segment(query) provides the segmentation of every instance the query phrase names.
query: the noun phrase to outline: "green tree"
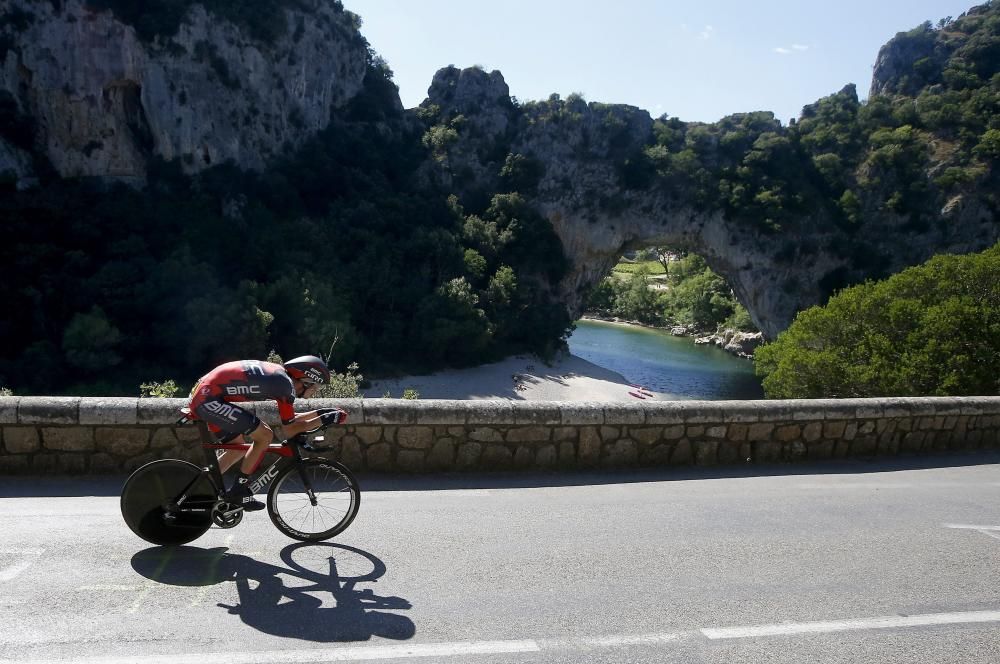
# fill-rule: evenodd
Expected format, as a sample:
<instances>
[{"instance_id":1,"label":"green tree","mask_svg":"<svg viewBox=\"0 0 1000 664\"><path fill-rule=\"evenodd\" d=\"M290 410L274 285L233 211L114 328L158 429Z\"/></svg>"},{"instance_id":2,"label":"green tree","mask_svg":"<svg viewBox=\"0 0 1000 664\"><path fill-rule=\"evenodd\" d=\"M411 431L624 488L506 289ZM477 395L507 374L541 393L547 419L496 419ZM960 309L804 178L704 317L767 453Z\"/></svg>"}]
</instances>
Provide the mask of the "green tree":
<instances>
[{"instance_id":1,"label":"green tree","mask_svg":"<svg viewBox=\"0 0 1000 664\"><path fill-rule=\"evenodd\" d=\"M841 291L823 307L814 307L800 313L791 326L772 343L758 349L754 358L768 398L874 397L903 396L991 395L1000 393L1000 243L983 253L963 256L937 256L921 266L911 268L880 282L870 282Z\"/></svg>"},{"instance_id":2,"label":"green tree","mask_svg":"<svg viewBox=\"0 0 1000 664\"><path fill-rule=\"evenodd\" d=\"M94 372L120 364L122 359L117 349L122 341L122 334L109 320L103 310L96 306L86 313L78 313L72 318L63 335L62 346L67 362L71 365L87 372Z\"/></svg>"}]
</instances>

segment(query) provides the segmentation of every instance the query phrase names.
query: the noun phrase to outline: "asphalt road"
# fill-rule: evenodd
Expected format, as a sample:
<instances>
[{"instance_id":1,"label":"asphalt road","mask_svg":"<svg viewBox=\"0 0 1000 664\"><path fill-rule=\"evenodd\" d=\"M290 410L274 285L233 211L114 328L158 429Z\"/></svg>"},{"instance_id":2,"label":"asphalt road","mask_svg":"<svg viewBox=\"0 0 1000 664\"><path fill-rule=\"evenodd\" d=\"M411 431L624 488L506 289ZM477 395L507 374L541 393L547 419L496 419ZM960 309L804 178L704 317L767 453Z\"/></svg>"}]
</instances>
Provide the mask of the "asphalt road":
<instances>
[{"instance_id":1,"label":"asphalt road","mask_svg":"<svg viewBox=\"0 0 1000 664\"><path fill-rule=\"evenodd\" d=\"M120 518L117 494L122 480L3 479L0 494L0 661L205 664L359 661L506 663L569 662L1000 662L1000 455L973 457L817 466L560 475L443 476L414 478L362 477L362 507L354 524L334 542L301 546L276 531L264 513L251 514L234 530L213 529L186 548L153 548L132 534Z\"/></svg>"}]
</instances>

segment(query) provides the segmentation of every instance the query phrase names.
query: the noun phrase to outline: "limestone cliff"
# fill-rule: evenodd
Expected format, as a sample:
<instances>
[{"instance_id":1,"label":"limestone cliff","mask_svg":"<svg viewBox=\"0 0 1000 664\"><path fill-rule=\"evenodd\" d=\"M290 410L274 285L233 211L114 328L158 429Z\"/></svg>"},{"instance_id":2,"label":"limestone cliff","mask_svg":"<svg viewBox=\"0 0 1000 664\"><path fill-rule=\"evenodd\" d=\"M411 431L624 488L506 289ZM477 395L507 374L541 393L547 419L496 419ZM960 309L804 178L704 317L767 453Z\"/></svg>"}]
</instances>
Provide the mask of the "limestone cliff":
<instances>
[{"instance_id":1,"label":"limestone cliff","mask_svg":"<svg viewBox=\"0 0 1000 664\"><path fill-rule=\"evenodd\" d=\"M351 17L334 3L308 0L284 11L287 28L273 44L253 39L235 25L193 4L175 34L144 44L134 28L118 20L111 11L97 11L82 0L48 1L2 0L4 50L0 51L0 89L13 97L22 111L36 120L35 144L61 177L102 177L142 183L152 158L179 162L188 174L229 161L244 169L260 170L273 157L292 149L329 124L332 112L353 97L361 87L366 65L366 44L357 33ZM14 170L21 178L31 174L26 158L6 145L0 145L0 167Z\"/></svg>"},{"instance_id":2,"label":"limestone cliff","mask_svg":"<svg viewBox=\"0 0 1000 664\"><path fill-rule=\"evenodd\" d=\"M571 266L563 279L546 287L574 317L582 312L587 292L607 274L624 250L664 244L701 254L730 284L761 330L772 339L804 308L823 301L834 288L921 262L936 253L975 251L998 239L995 160L989 141L976 145L985 127L996 126L992 115L958 131L924 124L910 97L897 107L879 105L887 95L912 95L923 85L946 85L943 67L968 38L968 31L936 31L927 26L895 41L880 52L868 115L885 124L863 135L854 126L864 114L852 85L806 109L797 127L784 127L769 113L738 114L712 125L653 118L641 108L588 102L577 96L523 104L514 102L501 73L448 67L436 74L424 103L400 121L398 94L369 97L364 104L391 106L394 119L409 128L423 123L428 154L420 173L424 186L438 195L457 194L470 212L482 211L494 194L517 191L554 227ZM289 154L333 122L363 122L340 112L363 94L370 56L354 17L330 0L302 0L282 6L285 27L274 40L261 40L234 23L192 3L174 32L146 40L110 10L98 10L82 0L0 0L0 110L6 131L0 135L0 169L27 183L43 161L61 178L89 177L143 183L154 159L178 164L189 175L226 162L246 170L265 171L274 158ZM962 86L988 86L996 66L985 60L978 71L962 71ZM833 106L825 132L838 138L833 143L808 127Z\"/></svg>"}]
</instances>

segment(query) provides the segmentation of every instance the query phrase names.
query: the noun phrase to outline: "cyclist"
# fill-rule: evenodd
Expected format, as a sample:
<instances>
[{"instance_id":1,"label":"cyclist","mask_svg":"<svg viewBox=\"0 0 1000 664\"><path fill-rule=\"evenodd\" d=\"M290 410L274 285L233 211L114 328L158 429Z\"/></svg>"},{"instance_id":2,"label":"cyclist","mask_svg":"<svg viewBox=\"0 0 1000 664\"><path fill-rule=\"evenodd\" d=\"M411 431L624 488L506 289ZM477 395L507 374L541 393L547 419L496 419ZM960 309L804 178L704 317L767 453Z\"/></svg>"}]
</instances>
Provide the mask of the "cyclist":
<instances>
[{"instance_id":1,"label":"cyclist","mask_svg":"<svg viewBox=\"0 0 1000 664\"><path fill-rule=\"evenodd\" d=\"M254 360L235 361L220 365L201 378L192 390L189 408L193 417L205 421L221 442L230 442L242 436L251 446L244 456L242 450L227 450L218 460L223 473L244 457L233 485L226 495L226 500L249 511L264 509L265 503L254 499L248 477L255 471L268 447L275 437L274 431L254 414L234 404L239 402L276 400L284 439L320 426L345 422L347 415L342 409L323 409L297 414L292 406L296 398L309 398L316 394L319 385L329 383L330 373L325 362L317 356L302 356L280 364Z\"/></svg>"}]
</instances>

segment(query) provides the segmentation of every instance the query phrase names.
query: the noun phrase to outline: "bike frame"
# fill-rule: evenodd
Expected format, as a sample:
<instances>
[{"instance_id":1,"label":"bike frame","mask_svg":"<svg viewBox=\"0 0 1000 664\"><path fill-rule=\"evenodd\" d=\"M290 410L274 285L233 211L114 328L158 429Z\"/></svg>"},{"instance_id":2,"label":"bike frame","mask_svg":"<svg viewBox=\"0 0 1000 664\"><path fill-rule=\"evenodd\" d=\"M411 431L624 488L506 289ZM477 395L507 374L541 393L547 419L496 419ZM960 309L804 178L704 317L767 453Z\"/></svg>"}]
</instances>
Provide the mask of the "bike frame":
<instances>
[{"instance_id":1,"label":"bike frame","mask_svg":"<svg viewBox=\"0 0 1000 664\"><path fill-rule=\"evenodd\" d=\"M192 489L202 476L207 475L220 498L225 494L225 485L217 454L217 450L235 450L248 451L252 445L245 443L223 443L215 441L205 422L196 421L201 435L201 445L204 452L207 465L202 468L202 472L186 487L182 490L177 500L169 506L174 509L181 508L188 497L188 492ZM285 466L290 463L299 464L303 458L297 445L285 443L271 443L265 453L277 455L277 459L263 470L255 473L250 478L250 490L256 493L266 488ZM302 479L311 498L312 496L312 486L307 476L302 473Z\"/></svg>"}]
</instances>

